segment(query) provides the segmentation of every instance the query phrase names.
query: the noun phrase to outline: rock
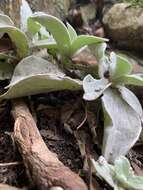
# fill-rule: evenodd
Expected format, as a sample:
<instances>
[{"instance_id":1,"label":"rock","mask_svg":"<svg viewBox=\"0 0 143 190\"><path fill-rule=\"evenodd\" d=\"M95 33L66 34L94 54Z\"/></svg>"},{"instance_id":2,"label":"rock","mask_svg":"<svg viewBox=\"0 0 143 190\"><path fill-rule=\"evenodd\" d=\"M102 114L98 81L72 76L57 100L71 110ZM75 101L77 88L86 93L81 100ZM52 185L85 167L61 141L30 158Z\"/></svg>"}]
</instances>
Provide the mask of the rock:
<instances>
[{"instance_id":1,"label":"rock","mask_svg":"<svg viewBox=\"0 0 143 190\"><path fill-rule=\"evenodd\" d=\"M131 50L136 49L134 50L142 51L143 49L143 8L139 7L137 8L130 6L128 5L130 4L123 3L119 3L114 5L104 14L103 21L106 34L108 35L110 39L112 39L115 44L120 48L131 49Z\"/></svg>"},{"instance_id":2,"label":"rock","mask_svg":"<svg viewBox=\"0 0 143 190\"><path fill-rule=\"evenodd\" d=\"M69 8L70 8L71 4L75 2L75 0L41 0L43 1L39 0L28 0L29 3L31 7L34 12L37 11L42 11L53 15L63 20L67 16Z\"/></svg>"},{"instance_id":3,"label":"rock","mask_svg":"<svg viewBox=\"0 0 143 190\"><path fill-rule=\"evenodd\" d=\"M42 11L46 13L51 14L63 20L64 20L68 13L68 9L69 9L72 3L74 3L75 0L40 0L27 0L31 8L34 12L37 11ZM0 3L0 11L1 11L7 15L9 15L13 21L14 21L17 26L19 26L20 20L20 8L22 0L1 0Z\"/></svg>"},{"instance_id":4,"label":"rock","mask_svg":"<svg viewBox=\"0 0 143 190\"><path fill-rule=\"evenodd\" d=\"M88 25L89 21L94 19L96 15L96 5L92 3L84 5L83 4L80 8L80 9L82 17L83 20L85 25Z\"/></svg>"},{"instance_id":5,"label":"rock","mask_svg":"<svg viewBox=\"0 0 143 190\"><path fill-rule=\"evenodd\" d=\"M104 38L105 36L105 35L103 27L101 27L95 31L95 36Z\"/></svg>"}]
</instances>

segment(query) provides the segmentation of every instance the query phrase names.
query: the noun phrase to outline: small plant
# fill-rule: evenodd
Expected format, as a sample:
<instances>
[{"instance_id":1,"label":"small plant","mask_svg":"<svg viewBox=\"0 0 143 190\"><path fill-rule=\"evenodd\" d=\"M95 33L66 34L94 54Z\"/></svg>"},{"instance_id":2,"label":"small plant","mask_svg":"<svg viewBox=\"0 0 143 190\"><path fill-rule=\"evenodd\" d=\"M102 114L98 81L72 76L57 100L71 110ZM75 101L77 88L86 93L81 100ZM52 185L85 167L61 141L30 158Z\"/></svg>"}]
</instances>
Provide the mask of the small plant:
<instances>
[{"instance_id":1,"label":"small plant","mask_svg":"<svg viewBox=\"0 0 143 190\"><path fill-rule=\"evenodd\" d=\"M102 42L107 41L109 40L105 39L90 35L80 35L78 36L76 32L72 26L68 23L65 24L57 18L56 17L43 13L39 12L34 14L28 19L28 31L30 31L34 36L37 31L38 30L33 30L33 26L35 26L34 29L40 22L40 25L44 26L51 34L47 39L43 40L34 41L33 46L40 47L44 47L50 49L54 49L56 50L56 54L60 55L60 57L63 65L64 64L68 64L69 62L69 58L71 57L78 51L82 48L88 45L101 43Z\"/></svg>"},{"instance_id":2,"label":"small plant","mask_svg":"<svg viewBox=\"0 0 143 190\"><path fill-rule=\"evenodd\" d=\"M139 75L130 74L132 70L132 66L126 59L121 57L117 55L113 52L111 53L109 59L105 54L106 46L105 42L97 47L96 56L98 58L99 66L99 75L100 79L95 79L90 75L88 75L84 78L83 83L84 94L83 98L88 101L96 100L96 99L101 97L103 111L104 113L104 135L103 140L102 151L103 155L108 162L113 163L120 156L126 154L139 138L142 128L141 123L142 125L142 119L143 113L142 108L137 98L130 90L125 87L125 85L134 85L143 86L143 78Z\"/></svg>"},{"instance_id":3,"label":"small plant","mask_svg":"<svg viewBox=\"0 0 143 190\"><path fill-rule=\"evenodd\" d=\"M14 24L8 16L0 14L0 30L2 36L6 33L12 42L13 43L13 47L12 51L0 52L0 80L8 79L11 82L5 87L1 93L0 99L9 99L41 93L62 90L84 90L84 94L83 98L88 101L92 101L101 98L104 122L104 134L102 148L102 153L106 161L116 165L109 167L112 169L110 179L112 179L113 184L116 183L113 187L117 190L125 188L133 187L134 190L136 182L132 183L133 180L143 180L138 178L129 169L129 162L123 157L120 158L121 155L126 155L130 148L135 144L139 137L142 129L142 119L143 113L142 108L137 98L125 85L136 85L143 86L143 77L139 74L137 75L131 74L132 70L132 65L124 58L112 52L109 57L105 53L107 39L97 37L88 35L78 35L71 25L68 23L65 24L55 17L44 13L37 13L33 14L29 9L29 17L25 17L22 25L23 31L14 26ZM84 80L75 79L65 74L65 68L68 69L71 62L71 57L88 45L95 45L95 52L98 63L98 79L94 79L89 73L87 76L83 75ZM30 55L35 47L48 49L54 59L54 63L40 57L32 55ZM124 173L122 165L127 166L127 173ZM117 183L113 181L112 176L114 176ZM123 179L129 177L129 182ZM121 188L116 184L121 183ZM62 65L64 67L58 67Z\"/></svg>"},{"instance_id":4,"label":"small plant","mask_svg":"<svg viewBox=\"0 0 143 190\"><path fill-rule=\"evenodd\" d=\"M115 161L114 165L108 164L104 157L101 156L98 161L96 161L93 159L91 159L92 166L93 172L95 171L97 176L104 179L114 190L136 190L143 189L143 176L139 176L135 175L133 170L127 158L123 156L121 156L117 159Z\"/></svg>"},{"instance_id":5,"label":"small plant","mask_svg":"<svg viewBox=\"0 0 143 190\"><path fill-rule=\"evenodd\" d=\"M5 87L6 92L0 96L0 99L7 99L35 94L39 93L44 92L54 91L67 89L68 90L77 90L82 89L82 81L75 79L73 79L65 74L63 70L56 64L51 63L46 60L36 56L30 55L34 47L45 48L50 49L50 52L52 52L52 56L57 59L56 63L60 62L63 66L71 63L70 58L71 56L83 47L90 44L98 44L108 40L101 38L96 37L88 35L83 35L77 36L76 32L71 25L67 23L67 26L57 18L53 16L42 13L36 13L32 15L32 12L28 5L29 4L25 4L26 8L22 7L21 10L21 18L22 16L21 25L22 31L16 27L9 17L5 15L0 14L0 32L7 33L10 39L13 43L15 47L12 52L3 52L0 54L0 58L5 60L0 66L2 70L0 75L1 80L11 79L10 84ZM11 62L17 63L11 67L7 60ZM25 8L28 13L28 15L25 15Z\"/></svg>"}]
</instances>

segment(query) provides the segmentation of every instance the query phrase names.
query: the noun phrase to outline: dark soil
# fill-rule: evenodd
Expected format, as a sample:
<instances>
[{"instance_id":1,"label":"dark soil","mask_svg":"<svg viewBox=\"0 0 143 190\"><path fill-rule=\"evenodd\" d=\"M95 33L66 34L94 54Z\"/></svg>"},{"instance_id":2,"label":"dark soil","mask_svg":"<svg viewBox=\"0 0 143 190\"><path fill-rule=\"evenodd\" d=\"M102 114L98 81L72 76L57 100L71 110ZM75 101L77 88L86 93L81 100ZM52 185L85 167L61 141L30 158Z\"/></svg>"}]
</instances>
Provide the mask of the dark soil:
<instances>
[{"instance_id":1,"label":"dark soil","mask_svg":"<svg viewBox=\"0 0 143 190\"><path fill-rule=\"evenodd\" d=\"M37 121L38 126L41 134L46 144L50 150L57 154L59 159L68 167L72 170L77 173L82 174L83 179L88 182L87 178L87 174L83 168L83 163L84 159L81 155L77 141L72 131L76 131L76 127L82 122L84 114L84 102L80 101L82 96L81 92L56 92L43 95L32 96L28 101L33 115ZM22 161L12 137L13 125L13 121L10 112L11 108L9 102L2 102L0 109L1 113L0 114L0 164L10 163L17 163L16 165L6 166L7 165L2 166L0 165L0 183L4 183L16 186L18 187L29 186L28 181ZM131 150L128 156L130 160L133 167L138 174L143 171L143 161L142 146L138 146ZM88 135L86 136L88 143L87 148L90 153L99 153L97 148L92 141L89 129L88 130L88 125L85 121L85 123L80 130L85 132ZM96 180L99 185L101 190L111 190L111 188L100 179L96 178ZM64 126L64 122L71 126L71 130L67 130ZM73 109L71 113L71 108Z\"/></svg>"},{"instance_id":2,"label":"dark soil","mask_svg":"<svg viewBox=\"0 0 143 190\"><path fill-rule=\"evenodd\" d=\"M45 142L50 150L57 154L59 159L67 166L72 170L77 173L82 172L83 164L79 148L77 144L76 140L73 135L66 133L60 121L61 114L60 112L62 107L67 101L75 96L71 93L67 92L69 93L64 93L64 97L59 93L51 93L47 95L32 96L32 104L30 105L31 109L37 111L34 113L33 111L33 116L35 115L40 132ZM25 169L22 163L19 153L15 144L12 137L13 126L14 124L11 118L10 109L11 111L10 103L4 102L1 105L1 111L2 113L0 119L1 124L0 127L0 164L5 164L4 166L0 166L0 183L4 183L20 187L26 186L28 185L28 181L25 173ZM8 163L13 163L18 162L18 164L9 166L5 166L7 162Z\"/></svg>"},{"instance_id":3,"label":"dark soil","mask_svg":"<svg viewBox=\"0 0 143 190\"><path fill-rule=\"evenodd\" d=\"M13 128L13 122L11 119L10 112L11 106L10 108L10 104L11 103L3 101L5 102L1 102L0 107L0 183L5 183L10 185L22 187L27 185L27 181L28 181L25 173L25 169L22 163L22 161L16 146L13 140L12 134ZM11 164L8 167L7 163Z\"/></svg>"}]
</instances>

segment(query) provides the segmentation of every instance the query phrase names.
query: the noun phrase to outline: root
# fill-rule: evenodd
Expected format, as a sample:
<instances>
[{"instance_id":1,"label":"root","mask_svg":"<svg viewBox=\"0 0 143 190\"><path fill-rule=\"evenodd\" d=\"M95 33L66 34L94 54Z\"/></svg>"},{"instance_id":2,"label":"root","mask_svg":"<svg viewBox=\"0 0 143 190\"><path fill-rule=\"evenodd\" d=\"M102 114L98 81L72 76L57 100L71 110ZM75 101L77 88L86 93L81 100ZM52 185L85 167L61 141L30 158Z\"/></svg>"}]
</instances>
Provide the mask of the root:
<instances>
[{"instance_id":1,"label":"root","mask_svg":"<svg viewBox=\"0 0 143 190\"><path fill-rule=\"evenodd\" d=\"M22 188L22 189L14 187L4 184L0 184L0 190L28 190L26 188Z\"/></svg>"},{"instance_id":2,"label":"root","mask_svg":"<svg viewBox=\"0 0 143 190\"><path fill-rule=\"evenodd\" d=\"M20 152L22 156L24 164L26 168L29 179L32 185L33 186L37 188L35 189L42 190L46 190L54 186L57 186L63 188L63 190L85 190L89 189L87 187L81 178L67 167L63 165L63 163L58 160L57 156L48 149L41 136L34 120L28 109L27 105L21 100L13 100L12 105L12 113L15 120L14 133L14 138L18 146Z\"/></svg>"}]
</instances>

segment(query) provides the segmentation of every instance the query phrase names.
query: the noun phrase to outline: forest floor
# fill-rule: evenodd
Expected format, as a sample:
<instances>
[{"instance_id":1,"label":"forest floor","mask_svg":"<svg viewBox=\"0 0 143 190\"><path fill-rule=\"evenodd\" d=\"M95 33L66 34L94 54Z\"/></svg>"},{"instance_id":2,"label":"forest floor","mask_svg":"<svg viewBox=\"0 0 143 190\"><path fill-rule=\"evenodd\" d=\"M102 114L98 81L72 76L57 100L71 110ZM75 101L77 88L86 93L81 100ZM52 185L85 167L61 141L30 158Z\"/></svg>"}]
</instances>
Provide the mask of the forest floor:
<instances>
[{"instance_id":1,"label":"forest floor","mask_svg":"<svg viewBox=\"0 0 143 190\"><path fill-rule=\"evenodd\" d=\"M93 141L93 137L89 128L89 123L91 122L95 125L93 117L91 117L91 121L88 121L86 117L85 102L82 98L83 94L79 92L59 91L61 92L55 92L44 94L35 95L30 97L26 99L27 104L37 124L37 126L43 139L47 146L52 152L56 153L59 159L64 165L68 167L74 172L80 175L88 186L90 182L90 174L85 165L85 155L82 155L79 143L82 137L77 134L85 134L86 153L93 154L97 157L101 155L100 148ZM20 187L29 187L30 190L30 185L23 162L13 138L13 134L14 122L11 111L11 102L7 101L0 102L0 183L5 183L13 186ZM135 172L139 175L143 175L143 144L136 144L133 149L131 149L127 156L128 157ZM104 32L101 24L99 21L94 24L91 23L91 28L85 28L83 27L76 29L81 33L99 34L99 36L104 37ZM99 178L94 176L99 190L111 190L112 188L107 184ZM137 93L137 94L143 106L142 97L142 93ZM96 33L95 28L102 29ZM78 13L76 18L73 18L78 20L79 15Z\"/></svg>"}]
</instances>

